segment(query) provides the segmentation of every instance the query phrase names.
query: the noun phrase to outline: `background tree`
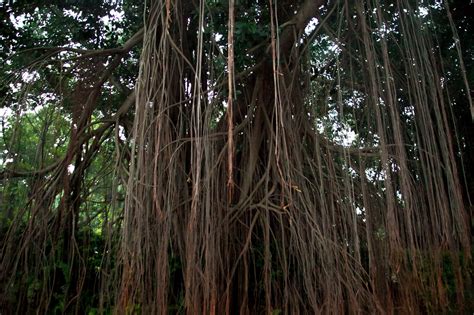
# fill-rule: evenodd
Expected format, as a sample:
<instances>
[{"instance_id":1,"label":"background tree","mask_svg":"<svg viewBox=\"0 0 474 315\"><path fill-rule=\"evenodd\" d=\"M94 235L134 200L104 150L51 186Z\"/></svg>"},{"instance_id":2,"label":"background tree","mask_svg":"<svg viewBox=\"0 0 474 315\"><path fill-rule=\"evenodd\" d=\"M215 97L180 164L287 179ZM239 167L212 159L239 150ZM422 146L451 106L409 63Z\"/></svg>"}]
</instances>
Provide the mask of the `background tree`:
<instances>
[{"instance_id":1,"label":"background tree","mask_svg":"<svg viewBox=\"0 0 474 315\"><path fill-rule=\"evenodd\" d=\"M472 310L470 215L472 186L471 165L472 101L468 85L472 78L470 5L443 1L280 1L154 1L139 5L134 1L104 1L16 1L2 5L2 70L3 114L0 149L1 207L0 304L7 313L218 313L260 313L459 312Z\"/></svg>"}]
</instances>

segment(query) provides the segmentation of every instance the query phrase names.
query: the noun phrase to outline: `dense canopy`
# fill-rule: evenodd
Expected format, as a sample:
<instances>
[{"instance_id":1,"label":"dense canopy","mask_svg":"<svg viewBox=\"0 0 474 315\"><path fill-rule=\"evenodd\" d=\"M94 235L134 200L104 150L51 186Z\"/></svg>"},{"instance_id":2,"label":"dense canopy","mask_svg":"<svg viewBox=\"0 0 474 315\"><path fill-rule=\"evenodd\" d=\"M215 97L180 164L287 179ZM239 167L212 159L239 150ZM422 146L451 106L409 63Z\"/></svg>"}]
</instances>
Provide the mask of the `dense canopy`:
<instances>
[{"instance_id":1,"label":"dense canopy","mask_svg":"<svg viewBox=\"0 0 474 315\"><path fill-rule=\"evenodd\" d=\"M474 109L470 85L474 80L473 7L468 1L428 0L267 0L66 0L12 0L0 2L0 233L0 312L7 314L112 314L215 314L470 313L474 312L471 255L474 189Z\"/></svg>"}]
</instances>

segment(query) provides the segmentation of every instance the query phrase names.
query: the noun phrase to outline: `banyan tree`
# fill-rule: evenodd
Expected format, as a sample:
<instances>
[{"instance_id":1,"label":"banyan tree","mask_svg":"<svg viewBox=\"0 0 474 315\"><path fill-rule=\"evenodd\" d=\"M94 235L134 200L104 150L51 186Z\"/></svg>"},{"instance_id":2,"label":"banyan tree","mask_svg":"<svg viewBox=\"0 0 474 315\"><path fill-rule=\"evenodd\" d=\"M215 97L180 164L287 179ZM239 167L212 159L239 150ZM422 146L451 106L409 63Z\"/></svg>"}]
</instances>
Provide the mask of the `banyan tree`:
<instances>
[{"instance_id":1,"label":"banyan tree","mask_svg":"<svg viewBox=\"0 0 474 315\"><path fill-rule=\"evenodd\" d=\"M471 257L470 178L463 156L470 139L459 136L458 107L467 108L468 124L472 124L474 109L469 88L472 60L465 60L463 41L448 1L386 0L355 1L345 0L149 0L137 7L124 0L115 5L134 9L136 33L107 48L68 43L52 46L42 42L6 56L11 70L2 74L2 84L8 91L1 104L11 109L8 124L1 129L4 138L0 190L0 207L5 210L0 219L0 306L2 314L64 313L173 314L404 314L472 311ZM52 2L34 13L63 9ZM34 155L21 157L21 146L34 148ZM28 133L27 123L36 128Z\"/></svg>"}]
</instances>

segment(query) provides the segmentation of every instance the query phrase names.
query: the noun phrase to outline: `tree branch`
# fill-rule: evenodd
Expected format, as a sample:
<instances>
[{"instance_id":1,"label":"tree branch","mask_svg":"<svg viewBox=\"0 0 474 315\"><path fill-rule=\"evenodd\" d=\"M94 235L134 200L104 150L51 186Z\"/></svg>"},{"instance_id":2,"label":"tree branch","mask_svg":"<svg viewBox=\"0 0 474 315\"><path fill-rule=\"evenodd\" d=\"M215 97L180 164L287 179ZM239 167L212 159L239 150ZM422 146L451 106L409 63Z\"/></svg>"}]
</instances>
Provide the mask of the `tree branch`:
<instances>
[{"instance_id":1,"label":"tree branch","mask_svg":"<svg viewBox=\"0 0 474 315\"><path fill-rule=\"evenodd\" d=\"M50 57L55 54L62 52L72 52L77 53L82 55L74 58L74 59L91 58L91 57L106 56L117 54L122 54L127 52L136 45L142 41L144 33L144 28L142 28L132 36L123 46L114 48L106 49L94 50L82 49L67 47L36 47L23 50L18 53L25 53L33 51L42 50L48 51L46 57ZM39 57L41 59L45 59L45 57Z\"/></svg>"},{"instance_id":2,"label":"tree branch","mask_svg":"<svg viewBox=\"0 0 474 315\"><path fill-rule=\"evenodd\" d=\"M285 26L280 36L280 56L288 56L290 53L292 48L295 43L299 38L304 29L311 19L317 15L319 8L327 3L327 0L305 0L301 7L291 20L283 24Z\"/></svg>"},{"instance_id":3,"label":"tree branch","mask_svg":"<svg viewBox=\"0 0 474 315\"><path fill-rule=\"evenodd\" d=\"M0 171L0 180L2 180L8 178L23 178L28 177L39 176L47 174L49 172L53 171L62 161L63 160L58 160L52 164L40 170L33 171L27 172L29 171L21 171L9 169L5 169L2 171Z\"/></svg>"}]
</instances>

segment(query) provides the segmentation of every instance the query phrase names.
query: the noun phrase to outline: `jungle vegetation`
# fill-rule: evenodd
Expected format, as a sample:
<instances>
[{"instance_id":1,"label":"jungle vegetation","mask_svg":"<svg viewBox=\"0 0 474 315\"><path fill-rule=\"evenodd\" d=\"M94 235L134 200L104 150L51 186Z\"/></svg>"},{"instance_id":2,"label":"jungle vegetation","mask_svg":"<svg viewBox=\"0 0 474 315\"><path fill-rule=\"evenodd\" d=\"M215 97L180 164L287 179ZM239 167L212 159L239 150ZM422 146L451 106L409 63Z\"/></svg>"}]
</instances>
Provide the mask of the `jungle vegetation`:
<instances>
[{"instance_id":1,"label":"jungle vegetation","mask_svg":"<svg viewBox=\"0 0 474 315\"><path fill-rule=\"evenodd\" d=\"M474 110L471 85L474 79L473 8L468 0L250 0L3 0L0 4L0 314L15 314L452 314L473 313L472 248L474 181Z\"/></svg>"}]
</instances>

